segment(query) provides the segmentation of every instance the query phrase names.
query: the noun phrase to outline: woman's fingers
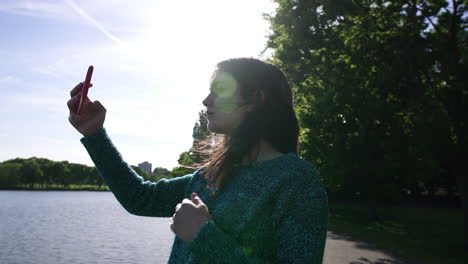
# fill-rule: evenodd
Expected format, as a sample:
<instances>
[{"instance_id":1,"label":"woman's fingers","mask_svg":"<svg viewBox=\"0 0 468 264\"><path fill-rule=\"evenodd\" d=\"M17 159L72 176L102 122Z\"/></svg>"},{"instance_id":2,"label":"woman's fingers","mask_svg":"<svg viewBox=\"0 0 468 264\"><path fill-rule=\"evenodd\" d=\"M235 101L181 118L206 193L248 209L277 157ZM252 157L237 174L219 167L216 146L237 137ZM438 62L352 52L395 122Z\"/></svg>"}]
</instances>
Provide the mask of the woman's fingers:
<instances>
[{"instance_id":1,"label":"woman's fingers","mask_svg":"<svg viewBox=\"0 0 468 264\"><path fill-rule=\"evenodd\" d=\"M78 94L79 94L82 88L83 84L83 82L81 82L77 84L70 92L70 96L73 97ZM93 85L91 82L89 87L90 89Z\"/></svg>"},{"instance_id":2,"label":"woman's fingers","mask_svg":"<svg viewBox=\"0 0 468 264\"><path fill-rule=\"evenodd\" d=\"M70 91L71 98L67 103L69 109L71 113L76 113L78 105L78 103L80 99L80 94L83 84L84 83L80 82ZM91 101L87 98L86 97L85 106L85 107L91 103ZM102 106L99 102L97 102L99 106L103 107ZM94 85L90 84L90 88L91 87Z\"/></svg>"},{"instance_id":3,"label":"woman's fingers","mask_svg":"<svg viewBox=\"0 0 468 264\"><path fill-rule=\"evenodd\" d=\"M79 93L82 87L83 83L81 82L79 83L70 91L70 95L72 98Z\"/></svg>"},{"instance_id":4,"label":"woman's fingers","mask_svg":"<svg viewBox=\"0 0 468 264\"><path fill-rule=\"evenodd\" d=\"M77 103L79 102L80 98L81 97L77 94L73 96L72 97L67 103L67 105L71 113L76 113L77 109Z\"/></svg>"},{"instance_id":5,"label":"woman's fingers","mask_svg":"<svg viewBox=\"0 0 468 264\"><path fill-rule=\"evenodd\" d=\"M92 101L92 105L96 107L97 110L102 112L106 112L106 108L99 102L101 101L95 100L93 103ZM91 103L91 101L88 102Z\"/></svg>"}]
</instances>

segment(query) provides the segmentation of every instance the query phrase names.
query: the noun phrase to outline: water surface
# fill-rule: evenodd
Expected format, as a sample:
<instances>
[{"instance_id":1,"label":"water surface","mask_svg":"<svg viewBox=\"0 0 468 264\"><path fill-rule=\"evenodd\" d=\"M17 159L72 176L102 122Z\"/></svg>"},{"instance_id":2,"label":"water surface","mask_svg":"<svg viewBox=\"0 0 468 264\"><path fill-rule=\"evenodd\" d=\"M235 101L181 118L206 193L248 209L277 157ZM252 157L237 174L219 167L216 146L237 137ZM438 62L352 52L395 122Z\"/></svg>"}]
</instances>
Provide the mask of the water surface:
<instances>
[{"instance_id":1,"label":"water surface","mask_svg":"<svg viewBox=\"0 0 468 264\"><path fill-rule=\"evenodd\" d=\"M132 215L124 210L111 192L33 191L0 191L0 264L12 264L45 263L49 264L74 263L167 263L174 236L169 227L171 218L163 218L143 217Z\"/></svg>"}]
</instances>

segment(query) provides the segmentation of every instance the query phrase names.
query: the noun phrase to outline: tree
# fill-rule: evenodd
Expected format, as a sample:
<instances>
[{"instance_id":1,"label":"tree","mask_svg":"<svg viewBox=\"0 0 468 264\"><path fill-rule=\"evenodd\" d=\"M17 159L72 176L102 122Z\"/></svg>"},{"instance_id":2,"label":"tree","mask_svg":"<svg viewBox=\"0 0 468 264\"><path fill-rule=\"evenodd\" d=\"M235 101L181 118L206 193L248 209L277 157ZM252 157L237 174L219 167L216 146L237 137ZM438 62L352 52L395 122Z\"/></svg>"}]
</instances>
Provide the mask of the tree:
<instances>
[{"instance_id":1,"label":"tree","mask_svg":"<svg viewBox=\"0 0 468 264\"><path fill-rule=\"evenodd\" d=\"M143 177L143 178L148 180L149 174L143 169L137 166L131 165L132 169L139 175Z\"/></svg>"},{"instance_id":2,"label":"tree","mask_svg":"<svg viewBox=\"0 0 468 264\"><path fill-rule=\"evenodd\" d=\"M17 158L0 163L0 174L1 174L0 178L5 179L6 175L10 175L9 177L13 177L12 175L15 174L18 180L17 184L28 184L32 188L36 185L42 185L42 188L46 188L49 184L60 184L66 187L70 184L92 184L101 186L103 185L103 181L95 167L89 167L85 165L73 163L69 163L68 161L62 161L58 162L42 158L33 157L28 159L23 159ZM17 181L13 178L8 178L10 183L8 188L16 187L10 182ZM18 167L18 172L9 169L9 166ZM1 171L3 167L5 170Z\"/></svg>"},{"instance_id":3,"label":"tree","mask_svg":"<svg viewBox=\"0 0 468 264\"><path fill-rule=\"evenodd\" d=\"M465 222L465 246L468 251L468 167L466 159L468 155L468 133L467 129L468 121L468 93L467 89L468 77L466 73L468 72L468 33L467 29L468 23L467 2L460 0L453 0L449 1L431 1L425 5L433 8L427 9L420 8L420 12L427 17L428 22L432 25L433 29L428 32L427 36L433 45L430 47L435 57L433 72L428 81L435 96L440 97L441 104L446 112L448 117L450 138L450 152L446 154L449 156L451 161L449 165L451 172L455 174L459 192L461 193L461 201L464 213Z\"/></svg>"},{"instance_id":4,"label":"tree","mask_svg":"<svg viewBox=\"0 0 468 264\"><path fill-rule=\"evenodd\" d=\"M168 169L161 167L156 167L153 171L154 181L156 181L162 178L168 178L170 174L170 171Z\"/></svg>"},{"instance_id":5,"label":"tree","mask_svg":"<svg viewBox=\"0 0 468 264\"><path fill-rule=\"evenodd\" d=\"M34 184L43 176L43 172L38 164L35 159L32 159L24 161L20 169L20 175L21 183L29 185L29 189L33 189Z\"/></svg>"},{"instance_id":6,"label":"tree","mask_svg":"<svg viewBox=\"0 0 468 264\"><path fill-rule=\"evenodd\" d=\"M287 74L295 91L298 113L302 127L300 135L301 155L312 161L322 170L328 189L350 194L358 192L368 202L376 220L375 201L390 201L400 199L399 194L403 187L419 193L418 186L429 189L432 182L440 181L445 161L441 156L448 155L454 158L460 183L466 178L466 162L461 161L466 155L466 99L467 93L464 87L466 73L466 18L465 7L461 1L451 1L451 9L445 1L349 1L319 0L301 1L277 0L278 6L275 16L265 16L270 20L272 32L267 46L274 51L271 61L280 66Z\"/></svg>"},{"instance_id":7,"label":"tree","mask_svg":"<svg viewBox=\"0 0 468 264\"><path fill-rule=\"evenodd\" d=\"M54 163L51 169L51 178L53 183L62 185L65 187L69 185L69 180L68 180L70 169L69 171L68 164L64 162L54 162Z\"/></svg>"},{"instance_id":8,"label":"tree","mask_svg":"<svg viewBox=\"0 0 468 264\"><path fill-rule=\"evenodd\" d=\"M0 188L13 188L17 186L20 182L20 172L21 166L22 165L13 163L7 164L0 163Z\"/></svg>"},{"instance_id":9,"label":"tree","mask_svg":"<svg viewBox=\"0 0 468 264\"><path fill-rule=\"evenodd\" d=\"M206 140L209 140L211 133L208 129L207 125L208 123L206 110L199 111L199 119L195 122L192 135L193 139L192 147L187 151L180 154L178 161L179 165L193 170L202 165L206 158L211 147L211 144Z\"/></svg>"},{"instance_id":10,"label":"tree","mask_svg":"<svg viewBox=\"0 0 468 264\"><path fill-rule=\"evenodd\" d=\"M192 169L184 167L176 167L172 169L172 170L168 176L168 178L173 178L183 176L190 174L194 172L194 169Z\"/></svg>"},{"instance_id":11,"label":"tree","mask_svg":"<svg viewBox=\"0 0 468 264\"><path fill-rule=\"evenodd\" d=\"M69 163L68 166L70 173L69 172L70 177L69 182L73 184L80 184L78 185L84 184L88 184L87 179L87 178L89 171L85 165L73 163Z\"/></svg>"},{"instance_id":12,"label":"tree","mask_svg":"<svg viewBox=\"0 0 468 264\"><path fill-rule=\"evenodd\" d=\"M195 159L193 153L194 152L189 151L185 151L179 155L178 164L184 166L189 167L195 164Z\"/></svg>"},{"instance_id":13,"label":"tree","mask_svg":"<svg viewBox=\"0 0 468 264\"><path fill-rule=\"evenodd\" d=\"M104 183L104 182L96 167L87 167L89 178L88 182L90 183L88 184L98 185L100 189L101 187Z\"/></svg>"},{"instance_id":14,"label":"tree","mask_svg":"<svg viewBox=\"0 0 468 264\"><path fill-rule=\"evenodd\" d=\"M207 113L206 110L201 110L199 113L199 117L197 121L194 126L192 135L193 139L193 142L192 147L195 147L205 140L211 133L208 129L207 125L208 125Z\"/></svg>"},{"instance_id":15,"label":"tree","mask_svg":"<svg viewBox=\"0 0 468 264\"><path fill-rule=\"evenodd\" d=\"M52 176L54 175L54 168L53 170L54 162L52 161L48 160L43 162L42 161L41 168L42 169L44 174L43 177L43 184L45 188L46 186L54 183L54 180Z\"/></svg>"}]
</instances>

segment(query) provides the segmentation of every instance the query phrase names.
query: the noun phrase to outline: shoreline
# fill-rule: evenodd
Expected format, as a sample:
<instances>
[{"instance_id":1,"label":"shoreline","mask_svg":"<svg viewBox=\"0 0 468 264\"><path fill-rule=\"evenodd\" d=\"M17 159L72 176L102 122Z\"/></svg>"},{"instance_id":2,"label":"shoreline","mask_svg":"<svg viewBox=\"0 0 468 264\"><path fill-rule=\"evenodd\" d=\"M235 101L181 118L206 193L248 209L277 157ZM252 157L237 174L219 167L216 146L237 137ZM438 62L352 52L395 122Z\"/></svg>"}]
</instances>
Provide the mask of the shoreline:
<instances>
[{"instance_id":1,"label":"shoreline","mask_svg":"<svg viewBox=\"0 0 468 264\"><path fill-rule=\"evenodd\" d=\"M102 187L91 185L73 185L71 186L66 186L68 187L60 186L43 187L37 188L39 187L32 187L34 188L20 186L7 188L0 188L0 191L91 191L104 192L108 192L111 190L106 186L100 186Z\"/></svg>"}]
</instances>

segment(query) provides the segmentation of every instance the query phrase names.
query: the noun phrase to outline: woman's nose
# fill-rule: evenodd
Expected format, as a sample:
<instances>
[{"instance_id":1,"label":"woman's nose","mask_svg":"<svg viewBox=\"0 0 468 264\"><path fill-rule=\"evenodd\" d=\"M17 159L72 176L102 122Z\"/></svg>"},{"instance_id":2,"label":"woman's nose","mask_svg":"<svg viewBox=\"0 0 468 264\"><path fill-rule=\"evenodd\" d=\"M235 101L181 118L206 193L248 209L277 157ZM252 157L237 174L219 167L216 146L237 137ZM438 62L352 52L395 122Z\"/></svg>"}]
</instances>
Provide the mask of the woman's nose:
<instances>
[{"instance_id":1,"label":"woman's nose","mask_svg":"<svg viewBox=\"0 0 468 264\"><path fill-rule=\"evenodd\" d=\"M211 92L202 102L205 107L206 107L212 104L212 99Z\"/></svg>"}]
</instances>

